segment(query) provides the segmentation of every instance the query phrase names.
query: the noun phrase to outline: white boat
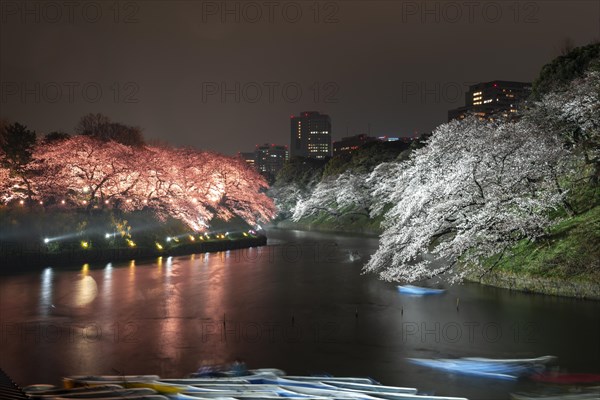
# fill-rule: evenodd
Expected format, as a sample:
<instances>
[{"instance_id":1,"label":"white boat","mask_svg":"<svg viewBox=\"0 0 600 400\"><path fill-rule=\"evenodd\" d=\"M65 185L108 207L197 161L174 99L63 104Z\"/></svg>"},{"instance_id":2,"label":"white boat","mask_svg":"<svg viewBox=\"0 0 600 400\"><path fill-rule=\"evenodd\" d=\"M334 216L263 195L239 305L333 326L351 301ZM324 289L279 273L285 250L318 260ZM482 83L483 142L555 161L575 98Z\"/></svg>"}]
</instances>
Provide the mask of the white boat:
<instances>
[{"instance_id":1,"label":"white boat","mask_svg":"<svg viewBox=\"0 0 600 400\"><path fill-rule=\"evenodd\" d=\"M21 389L26 392L35 392L46 391L56 389L62 389L54 385L48 384L31 384Z\"/></svg>"},{"instance_id":2,"label":"white boat","mask_svg":"<svg viewBox=\"0 0 600 400\"><path fill-rule=\"evenodd\" d=\"M254 375L265 375L284 376L285 374L284 370L273 368L261 368L259 369L251 369L248 371Z\"/></svg>"},{"instance_id":3,"label":"white boat","mask_svg":"<svg viewBox=\"0 0 600 400\"><path fill-rule=\"evenodd\" d=\"M40 399L54 399L58 397L73 399L87 399L110 398L125 398L145 396L159 394L155 391L148 388L133 388L131 389L122 388L118 389L98 390L91 390L83 391L79 390L58 394L41 395L36 395L35 398Z\"/></svg>"},{"instance_id":4,"label":"white boat","mask_svg":"<svg viewBox=\"0 0 600 400\"><path fill-rule=\"evenodd\" d=\"M365 390L375 392L402 393L410 393L412 394L417 393L417 388L412 388L400 387L380 385L376 384L370 384L347 382L342 382L335 380L322 381L327 384L346 389Z\"/></svg>"},{"instance_id":5,"label":"white boat","mask_svg":"<svg viewBox=\"0 0 600 400\"><path fill-rule=\"evenodd\" d=\"M485 363L493 363L516 364L546 364L556 360L558 358L555 356L548 355L535 358L513 359L494 359L478 357L474 357L460 358L463 360L473 361Z\"/></svg>"},{"instance_id":6,"label":"white boat","mask_svg":"<svg viewBox=\"0 0 600 400\"><path fill-rule=\"evenodd\" d=\"M224 390L222 391L184 391L180 392L180 393L197 397L209 398L230 397L252 396L253 397L266 397L277 396L274 392L266 391L254 391L250 390L246 391L232 391Z\"/></svg>"},{"instance_id":7,"label":"white boat","mask_svg":"<svg viewBox=\"0 0 600 400\"><path fill-rule=\"evenodd\" d=\"M378 392L362 390L342 389L342 390L355 392L360 393L377 398L389 400L467 400L463 398L453 397L440 396L428 395L423 395L416 393L408 393Z\"/></svg>"},{"instance_id":8,"label":"white boat","mask_svg":"<svg viewBox=\"0 0 600 400\"><path fill-rule=\"evenodd\" d=\"M319 381L302 381L279 377L270 378L260 377L255 378L247 378L250 383L255 384L267 384L281 386L293 386L310 387L328 389L335 389L335 387L323 383Z\"/></svg>"},{"instance_id":9,"label":"white boat","mask_svg":"<svg viewBox=\"0 0 600 400\"><path fill-rule=\"evenodd\" d=\"M236 391L240 392L247 391L268 391L272 392L280 389L280 385L268 384L253 384L249 383L243 384L216 383L208 383L210 384L191 385L187 385L195 388L203 390L204 389L212 391Z\"/></svg>"},{"instance_id":10,"label":"white boat","mask_svg":"<svg viewBox=\"0 0 600 400\"><path fill-rule=\"evenodd\" d=\"M63 379L63 384L65 388L71 388L77 386L93 386L111 384L122 384L128 382L136 382L153 381L161 378L157 375L110 375L88 376L80 375L82 376L70 376Z\"/></svg>"},{"instance_id":11,"label":"white boat","mask_svg":"<svg viewBox=\"0 0 600 400\"><path fill-rule=\"evenodd\" d=\"M46 386L50 386L50 388L44 389L43 385L35 385L35 387L28 387L23 389L29 397L33 399L37 399L50 398L67 394L107 390L118 390L124 388L120 385L108 384L110 385L101 385L89 387L79 387L68 389L63 388L50 385L44 385Z\"/></svg>"},{"instance_id":12,"label":"white boat","mask_svg":"<svg viewBox=\"0 0 600 400\"><path fill-rule=\"evenodd\" d=\"M236 398L232 397L223 397L209 398L199 397L194 394L178 393L179 394L171 395L169 396L171 400L224 400L237 400Z\"/></svg>"},{"instance_id":13,"label":"white boat","mask_svg":"<svg viewBox=\"0 0 600 400\"><path fill-rule=\"evenodd\" d=\"M285 376L280 369L253 369L254 374L237 377L207 377L176 379L162 379L155 375L72 376L64 379L65 389L38 385L32 386L30 394L41 400L49 398L78 399L106 399L123 398L139 400L163 400L168 398L162 395L168 395L169 399L192 400L281 400L285 397L294 400L467 400L463 398L427 395L418 394L417 388L389 386L383 385L370 378L323 376ZM507 368L514 371L548 362L552 356L546 356L533 359L507 360L491 360L479 358L452 360L422 360L429 366L436 363L446 367L451 364L455 368L472 365L483 365L483 372L490 374L498 374Z\"/></svg>"},{"instance_id":14,"label":"white boat","mask_svg":"<svg viewBox=\"0 0 600 400\"><path fill-rule=\"evenodd\" d=\"M159 379L156 381L160 382L172 384L191 385L197 385L215 383L225 383L244 384L248 384L249 382L241 377L237 378L231 377L206 377L204 378L191 378L169 379Z\"/></svg>"},{"instance_id":15,"label":"white boat","mask_svg":"<svg viewBox=\"0 0 600 400\"><path fill-rule=\"evenodd\" d=\"M340 399L370 399L368 400L379 399L376 397L370 396L360 392L350 391L341 390L332 386L332 388L330 389L312 387L294 386L281 386L285 389L290 391L313 396L322 397L326 397Z\"/></svg>"},{"instance_id":16,"label":"white boat","mask_svg":"<svg viewBox=\"0 0 600 400\"><path fill-rule=\"evenodd\" d=\"M190 388L189 392L193 392L198 394L198 396L202 396L203 394L207 397L218 397L219 394L226 393L232 396L250 393L254 394L256 393L275 394L282 397L303 397L295 392L288 391L276 385L259 384L251 385L214 385L190 385L189 388ZM183 393L188 393L188 391L184 389Z\"/></svg>"},{"instance_id":17,"label":"white boat","mask_svg":"<svg viewBox=\"0 0 600 400\"><path fill-rule=\"evenodd\" d=\"M300 393L346 400L347 399L366 399L368 400L377 399L381 400L383 392L373 392L369 393L347 389L348 390L331 390L314 388L298 387L285 388L292 391L297 391ZM457 397L436 396L402 393L386 393L386 395L393 396L394 399L403 400L467 400L469 399Z\"/></svg>"},{"instance_id":18,"label":"white boat","mask_svg":"<svg viewBox=\"0 0 600 400\"><path fill-rule=\"evenodd\" d=\"M138 400L169 400L169 398L165 396L156 394L154 395L144 395L136 396L138 395L123 397L98 397L92 398L95 400L113 400L117 399ZM68 397L54 397L53 400L71 400L74 398Z\"/></svg>"},{"instance_id":19,"label":"white boat","mask_svg":"<svg viewBox=\"0 0 600 400\"><path fill-rule=\"evenodd\" d=\"M318 382L331 381L352 383L375 384L379 383L373 379L364 377L347 377L325 376L294 376L286 375L281 378L298 381L313 382Z\"/></svg>"}]
</instances>

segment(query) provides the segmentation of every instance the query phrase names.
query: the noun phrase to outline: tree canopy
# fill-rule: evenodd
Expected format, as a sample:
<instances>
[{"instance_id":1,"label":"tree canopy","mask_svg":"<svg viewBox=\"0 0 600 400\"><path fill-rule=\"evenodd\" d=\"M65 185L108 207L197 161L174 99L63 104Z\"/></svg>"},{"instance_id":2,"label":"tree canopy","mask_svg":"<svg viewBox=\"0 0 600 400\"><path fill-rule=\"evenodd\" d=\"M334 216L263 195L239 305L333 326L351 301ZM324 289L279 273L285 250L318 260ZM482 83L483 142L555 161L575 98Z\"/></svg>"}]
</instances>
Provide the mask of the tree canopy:
<instances>
[{"instance_id":1,"label":"tree canopy","mask_svg":"<svg viewBox=\"0 0 600 400\"><path fill-rule=\"evenodd\" d=\"M596 64L596 67L600 66L597 64L600 57L600 43L596 42L585 46L574 48L566 54L556 58L551 62L543 66L539 75L533 83L532 96L533 100L540 100L544 95L561 88L576 78L581 78L591 65Z\"/></svg>"}]
</instances>

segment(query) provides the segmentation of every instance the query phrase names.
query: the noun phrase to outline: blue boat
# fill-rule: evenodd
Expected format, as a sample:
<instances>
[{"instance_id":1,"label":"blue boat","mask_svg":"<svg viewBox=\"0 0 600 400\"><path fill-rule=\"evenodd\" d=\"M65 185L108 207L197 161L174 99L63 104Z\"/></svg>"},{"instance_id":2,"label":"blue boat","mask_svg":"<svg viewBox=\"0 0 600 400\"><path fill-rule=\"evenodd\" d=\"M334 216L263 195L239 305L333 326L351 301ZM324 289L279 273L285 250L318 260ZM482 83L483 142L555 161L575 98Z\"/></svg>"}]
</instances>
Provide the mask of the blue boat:
<instances>
[{"instance_id":1,"label":"blue boat","mask_svg":"<svg viewBox=\"0 0 600 400\"><path fill-rule=\"evenodd\" d=\"M444 293L446 289L440 289L421 287L410 285L398 285L398 291L403 294L414 295L418 296L431 295L436 295Z\"/></svg>"},{"instance_id":2,"label":"blue boat","mask_svg":"<svg viewBox=\"0 0 600 400\"><path fill-rule=\"evenodd\" d=\"M533 372L541 366L554 358L550 356L533 359L515 359L499 360L480 358L440 359L429 359L409 358L408 360L415 364L428 367L455 373L473 375L490 378L509 380L517 380L519 376L526 375Z\"/></svg>"}]
</instances>

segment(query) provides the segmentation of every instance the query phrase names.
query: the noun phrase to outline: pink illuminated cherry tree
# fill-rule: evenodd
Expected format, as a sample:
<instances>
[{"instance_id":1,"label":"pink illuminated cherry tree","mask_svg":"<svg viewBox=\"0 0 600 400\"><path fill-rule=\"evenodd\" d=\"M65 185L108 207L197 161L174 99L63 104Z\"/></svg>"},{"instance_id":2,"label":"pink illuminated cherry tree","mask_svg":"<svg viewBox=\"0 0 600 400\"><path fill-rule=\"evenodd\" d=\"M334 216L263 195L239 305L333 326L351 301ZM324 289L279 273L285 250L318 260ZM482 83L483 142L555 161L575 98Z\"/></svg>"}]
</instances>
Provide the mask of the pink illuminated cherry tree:
<instances>
[{"instance_id":1,"label":"pink illuminated cherry tree","mask_svg":"<svg viewBox=\"0 0 600 400\"><path fill-rule=\"evenodd\" d=\"M237 215L252 225L270 220L274 216L275 208L271 199L266 196L267 183L263 177L240 160L215 153L186 149L152 146L131 147L111 141L105 142L86 136L75 136L69 139L36 145L31 164L31 183L35 201L49 207L54 206L90 209L97 208L116 208L126 212L144 209L152 210L159 218L173 217L182 221L196 231L204 230L212 218L217 217L227 220ZM8 170L0 169L0 198L5 204L21 199L18 180L11 178Z\"/></svg>"}]
</instances>

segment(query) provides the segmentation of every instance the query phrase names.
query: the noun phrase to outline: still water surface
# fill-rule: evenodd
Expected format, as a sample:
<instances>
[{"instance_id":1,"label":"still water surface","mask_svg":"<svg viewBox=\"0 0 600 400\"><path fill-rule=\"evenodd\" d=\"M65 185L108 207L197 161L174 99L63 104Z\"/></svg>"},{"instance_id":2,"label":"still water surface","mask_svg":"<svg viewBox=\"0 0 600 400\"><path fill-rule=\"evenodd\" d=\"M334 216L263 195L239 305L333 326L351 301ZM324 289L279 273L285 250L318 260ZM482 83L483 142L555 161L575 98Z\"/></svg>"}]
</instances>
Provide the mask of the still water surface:
<instances>
[{"instance_id":1,"label":"still water surface","mask_svg":"<svg viewBox=\"0 0 600 400\"><path fill-rule=\"evenodd\" d=\"M251 367L278 367L291 374L328 373L339 375L370 376L385 384L417 387L423 391L481 399L507 399L510 392L530 387L528 382L510 382L454 375L430 370L410 364L405 358L472 357L516 358L555 355L561 368L574 372L600 372L600 302L524 294L473 284L454 286L441 296L409 297L398 294L395 284L378 281L375 276L361 275L361 266L377 246L377 238L308 232L271 230L267 247L118 264L82 266L75 269L52 266L40 272L2 277L0 284L1 347L0 366L22 385L45 382L58 383L61 376L77 374L158 374L164 377L179 377L196 370L204 359L219 363L241 358Z\"/></svg>"}]
</instances>

